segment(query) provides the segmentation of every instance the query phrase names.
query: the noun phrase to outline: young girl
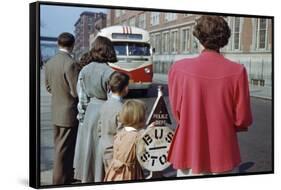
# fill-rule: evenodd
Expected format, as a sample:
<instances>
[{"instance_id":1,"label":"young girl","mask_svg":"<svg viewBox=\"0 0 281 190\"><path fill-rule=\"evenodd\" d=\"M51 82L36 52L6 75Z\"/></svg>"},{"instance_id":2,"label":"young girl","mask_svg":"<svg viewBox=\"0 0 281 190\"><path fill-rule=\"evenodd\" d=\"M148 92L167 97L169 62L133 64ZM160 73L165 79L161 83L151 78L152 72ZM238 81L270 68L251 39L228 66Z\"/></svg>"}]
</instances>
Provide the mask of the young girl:
<instances>
[{"instance_id":1,"label":"young girl","mask_svg":"<svg viewBox=\"0 0 281 190\"><path fill-rule=\"evenodd\" d=\"M129 76L123 73L115 72L110 76L109 83L109 87L111 94L107 101L102 105L100 112L100 118L98 124L98 134L97 145L95 153L95 177L97 183L103 181L106 169L113 156L113 141L117 131L118 123L117 115L118 115L122 108L123 102L123 97L127 95L128 92Z\"/></svg>"},{"instance_id":2,"label":"young girl","mask_svg":"<svg viewBox=\"0 0 281 190\"><path fill-rule=\"evenodd\" d=\"M141 179L143 178L143 173L141 168L137 160L136 153L136 143L138 138L143 131L139 131L145 126L145 105L142 101L138 100L127 100L124 104L122 109L119 115L119 120L124 127L122 130L118 131L115 137L113 145L113 158L110 164L105 176L104 181L134 180Z\"/></svg>"}]
</instances>

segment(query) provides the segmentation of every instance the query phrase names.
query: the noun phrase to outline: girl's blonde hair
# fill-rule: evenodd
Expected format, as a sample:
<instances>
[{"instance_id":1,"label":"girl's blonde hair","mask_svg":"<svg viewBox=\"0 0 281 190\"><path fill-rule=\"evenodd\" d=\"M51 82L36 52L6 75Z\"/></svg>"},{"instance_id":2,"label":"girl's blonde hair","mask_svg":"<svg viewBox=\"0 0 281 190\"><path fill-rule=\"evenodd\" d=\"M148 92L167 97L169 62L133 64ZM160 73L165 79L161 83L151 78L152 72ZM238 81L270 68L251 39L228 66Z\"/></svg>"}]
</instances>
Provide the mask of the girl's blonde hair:
<instances>
[{"instance_id":1,"label":"girl's blonde hair","mask_svg":"<svg viewBox=\"0 0 281 190\"><path fill-rule=\"evenodd\" d=\"M139 100L133 99L129 100L128 100L125 102L119 115L119 119L122 124L124 125L133 127L138 129L144 127L145 119L146 107L144 102Z\"/></svg>"}]
</instances>

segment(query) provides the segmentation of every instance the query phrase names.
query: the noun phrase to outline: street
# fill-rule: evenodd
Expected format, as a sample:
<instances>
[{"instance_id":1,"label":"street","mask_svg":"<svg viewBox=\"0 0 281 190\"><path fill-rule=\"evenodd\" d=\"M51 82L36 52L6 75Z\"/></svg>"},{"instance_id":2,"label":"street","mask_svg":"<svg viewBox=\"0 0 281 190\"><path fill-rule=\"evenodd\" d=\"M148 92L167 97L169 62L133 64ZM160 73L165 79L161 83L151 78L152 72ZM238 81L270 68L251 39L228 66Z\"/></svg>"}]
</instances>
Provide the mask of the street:
<instances>
[{"instance_id":1,"label":"street","mask_svg":"<svg viewBox=\"0 0 281 190\"><path fill-rule=\"evenodd\" d=\"M252 125L247 132L242 132L238 134L242 161L239 168L239 173L261 172L270 171L272 170L272 120L272 102L271 100L252 97L251 102L254 121ZM41 185L50 185L52 181L53 153L53 133L50 108L51 101L50 96L45 89L43 72L41 72L41 122L41 158L40 162L41 176ZM175 121L172 116L169 104L167 84L164 84L155 77L152 87L148 91L147 95L145 96L140 92L136 91L134 92L130 92L126 99L135 98L143 100L147 106L147 115L149 114L157 95L157 87L160 83L164 88L164 96L172 122L172 126L175 127ZM170 168L165 170L164 176L169 177L174 177L177 172Z\"/></svg>"}]
</instances>

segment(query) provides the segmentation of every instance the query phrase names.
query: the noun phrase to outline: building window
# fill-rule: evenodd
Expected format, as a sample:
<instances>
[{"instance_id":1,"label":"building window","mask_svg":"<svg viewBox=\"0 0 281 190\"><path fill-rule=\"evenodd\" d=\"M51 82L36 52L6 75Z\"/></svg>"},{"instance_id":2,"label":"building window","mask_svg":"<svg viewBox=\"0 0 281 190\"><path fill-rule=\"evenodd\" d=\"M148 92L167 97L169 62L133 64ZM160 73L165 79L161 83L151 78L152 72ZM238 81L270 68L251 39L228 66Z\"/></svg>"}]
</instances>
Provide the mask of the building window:
<instances>
[{"instance_id":1,"label":"building window","mask_svg":"<svg viewBox=\"0 0 281 190\"><path fill-rule=\"evenodd\" d=\"M145 29L146 28L146 24L145 13L141 14L140 13L139 18L138 27Z\"/></svg>"},{"instance_id":2,"label":"building window","mask_svg":"<svg viewBox=\"0 0 281 190\"><path fill-rule=\"evenodd\" d=\"M91 33L92 27L92 25L88 25L88 32Z\"/></svg>"},{"instance_id":3,"label":"building window","mask_svg":"<svg viewBox=\"0 0 281 190\"><path fill-rule=\"evenodd\" d=\"M124 10L125 9L121 10L121 15L123 15L127 12Z\"/></svg>"},{"instance_id":4,"label":"building window","mask_svg":"<svg viewBox=\"0 0 281 190\"><path fill-rule=\"evenodd\" d=\"M165 13L165 22L169 22L177 19L177 14L175 13Z\"/></svg>"},{"instance_id":5,"label":"building window","mask_svg":"<svg viewBox=\"0 0 281 190\"><path fill-rule=\"evenodd\" d=\"M165 53L168 53L169 51L169 32L165 32L164 34L163 32L163 39L162 37L163 41L163 47L162 45L163 51L161 52Z\"/></svg>"},{"instance_id":6,"label":"building window","mask_svg":"<svg viewBox=\"0 0 281 190\"><path fill-rule=\"evenodd\" d=\"M152 48L154 48L155 40L154 35L152 33L150 36L150 44Z\"/></svg>"},{"instance_id":7,"label":"building window","mask_svg":"<svg viewBox=\"0 0 281 190\"><path fill-rule=\"evenodd\" d=\"M152 12L151 15L151 20L150 21L152 26L154 26L159 24L159 20L160 14L159 12Z\"/></svg>"},{"instance_id":8,"label":"building window","mask_svg":"<svg viewBox=\"0 0 281 190\"><path fill-rule=\"evenodd\" d=\"M115 16L116 18L120 17L121 13L121 11L119 10L115 10Z\"/></svg>"},{"instance_id":9,"label":"building window","mask_svg":"<svg viewBox=\"0 0 281 190\"><path fill-rule=\"evenodd\" d=\"M241 18L239 17L234 17L233 22L233 31L232 29L233 33L232 31L233 41L233 50L239 50L240 48L240 41L241 25Z\"/></svg>"},{"instance_id":10,"label":"building window","mask_svg":"<svg viewBox=\"0 0 281 190\"><path fill-rule=\"evenodd\" d=\"M156 38L155 34L151 34L150 37L150 43L152 50L154 48L156 52L155 44L156 46Z\"/></svg>"},{"instance_id":11,"label":"building window","mask_svg":"<svg viewBox=\"0 0 281 190\"><path fill-rule=\"evenodd\" d=\"M177 44L178 38L178 31L176 30L172 31L171 32L171 51L172 53L176 53L178 50L177 46L178 42Z\"/></svg>"},{"instance_id":12,"label":"building window","mask_svg":"<svg viewBox=\"0 0 281 190\"><path fill-rule=\"evenodd\" d=\"M155 48L155 52L157 53L160 53L161 47L161 36L159 33L155 35L155 42L154 40L155 44L154 43L155 47L154 45Z\"/></svg>"},{"instance_id":13,"label":"building window","mask_svg":"<svg viewBox=\"0 0 281 190\"><path fill-rule=\"evenodd\" d=\"M257 25L257 40L256 38L257 44L257 49L266 49L266 45L267 31L267 20L262 18L258 19L258 21L256 27Z\"/></svg>"},{"instance_id":14,"label":"building window","mask_svg":"<svg viewBox=\"0 0 281 190\"><path fill-rule=\"evenodd\" d=\"M136 21L135 17L133 17L129 19L129 26L135 26L136 25Z\"/></svg>"},{"instance_id":15,"label":"building window","mask_svg":"<svg viewBox=\"0 0 281 190\"><path fill-rule=\"evenodd\" d=\"M190 28L183 28L181 31L181 51L183 52L187 52L190 48Z\"/></svg>"},{"instance_id":16,"label":"building window","mask_svg":"<svg viewBox=\"0 0 281 190\"><path fill-rule=\"evenodd\" d=\"M127 20L123 20L125 21L122 21L122 25L126 25L124 26L128 25L127 22L128 24Z\"/></svg>"},{"instance_id":17,"label":"building window","mask_svg":"<svg viewBox=\"0 0 281 190\"><path fill-rule=\"evenodd\" d=\"M184 17L192 16L192 14L185 14L187 13L183 14Z\"/></svg>"}]
</instances>

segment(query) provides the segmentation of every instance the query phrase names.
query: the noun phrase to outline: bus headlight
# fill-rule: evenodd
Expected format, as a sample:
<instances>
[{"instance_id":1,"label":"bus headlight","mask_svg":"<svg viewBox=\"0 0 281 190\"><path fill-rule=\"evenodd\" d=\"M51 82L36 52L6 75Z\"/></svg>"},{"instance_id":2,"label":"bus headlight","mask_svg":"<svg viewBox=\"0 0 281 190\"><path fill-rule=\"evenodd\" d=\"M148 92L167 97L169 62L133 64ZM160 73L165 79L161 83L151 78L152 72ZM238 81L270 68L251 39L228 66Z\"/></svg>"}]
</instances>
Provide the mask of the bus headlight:
<instances>
[{"instance_id":1,"label":"bus headlight","mask_svg":"<svg viewBox=\"0 0 281 190\"><path fill-rule=\"evenodd\" d=\"M144 70L146 74L150 74L151 72L152 71L148 68L145 68Z\"/></svg>"}]
</instances>

